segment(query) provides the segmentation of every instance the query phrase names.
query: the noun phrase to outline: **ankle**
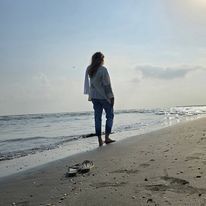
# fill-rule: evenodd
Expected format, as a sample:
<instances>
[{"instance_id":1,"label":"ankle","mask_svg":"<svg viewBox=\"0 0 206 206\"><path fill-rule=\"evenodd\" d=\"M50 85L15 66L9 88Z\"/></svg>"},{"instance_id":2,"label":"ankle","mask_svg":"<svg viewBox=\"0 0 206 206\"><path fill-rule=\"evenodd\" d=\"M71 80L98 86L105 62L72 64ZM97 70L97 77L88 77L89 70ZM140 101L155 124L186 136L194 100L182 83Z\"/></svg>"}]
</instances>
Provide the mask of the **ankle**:
<instances>
[{"instance_id":1,"label":"ankle","mask_svg":"<svg viewBox=\"0 0 206 206\"><path fill-rule=\"evenodd\" d=\"M105 140L108 140L109 139L109 135L107 135L109 134L105 135Z\"/></svg>"},{"instance_id":2,"label":"ankle","mask_svg":"<svg viewBox=\"0 0 206 206\"><path fill-rule=\"evenodd\" d=\"M100 146L104 145L103 144L103 141L101 137L102 136L98 136L99 147Z\"/></svg>"}]
</instances>

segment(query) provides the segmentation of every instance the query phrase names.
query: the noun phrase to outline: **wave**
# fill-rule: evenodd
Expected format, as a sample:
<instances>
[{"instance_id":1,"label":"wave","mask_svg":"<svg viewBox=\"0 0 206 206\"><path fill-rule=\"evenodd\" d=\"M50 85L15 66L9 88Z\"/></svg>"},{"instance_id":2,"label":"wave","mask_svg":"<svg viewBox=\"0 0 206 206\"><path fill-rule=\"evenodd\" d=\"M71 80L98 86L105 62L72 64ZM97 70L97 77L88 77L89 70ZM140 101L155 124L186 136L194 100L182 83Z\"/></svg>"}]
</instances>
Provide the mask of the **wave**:
<instances>
[{"instance_id":1,"label":"wave","mask_svg":"<svg viewBox=\"0 0 206 206\"><path fill-rule=\"evenodd\" d=\"M131 109L127 110L117 110L116 109L115 114L126 114L135 113L133 114L138 113L154 113L156 109Z\"/></svg>"},{"instance_id":2,"label":"wave","mask_svg":"<svg viewBox=\"0 0 206 206\"><path fill-rule=\"evenodd\" d=\"M46 146L42 146L34 148L23 150L19 150L11 152L4 153L0 153L0 161L10 160L13 159L23 157L28 155L37 153L38 152L42 152L46 150L49 150L54 149L58 146L52 145L48 145Z\"/></svg>"},{"instance_id":3,"label":"wave","mask_svg":"<svg viewBox=\"0 0 206 206\"><path fill-rule=\"evenodd\" d=\"M206 114L206 106L202 106L190 107L192 106L183 107L177 106L179 107L173 107L163 110L162 109L156 110L155 114L158 115L163 115L168 116L172 115L189 116L193 116L202 114Z\"/></svg>"},{"instance_id":4,"label":"wave","mask_svg":"<svg viewBox=\"0 0 206 206\"><path fill-rule=\"evenodd\" d=\"M66 116L71 117L75 117L86 116L93 115L93 112L74 112L70 113L58 113L42 114L34 114L18 115L10 115L0 116L0 121L10 121L17 120L15 121L22 120L39 120L47 118L57 118L68 117Z\"/></svg>"},{"instance_id":5,"label":"wave","mask_svg":"<svg viewBox=\"0 0 206 206\"><path fill-rule=\"evenodd\" d=\"M20 142L25 142L33 140L45 139L49 139L46 137L40 137L36 136L38 137L34 137L22 138L12 139L4 140L0 141L0 143L5 143Z\"/></svg>"},{"instance_id":6,"label":"wave","mask_svg":"<svg viewBox=\"0 0 206 206\"><path fill-rule=\"evenodd\" d=\"M50 113L34 114L14 115L8 115L0 116L0 121L27 120L35 119L38 120L48 118L53 118L72 117L76 117L89 116L93 115L93 111L86 111L84 112L70 112L54 113ZM187 111L190 111L194 113L206 113L206 106L177 106L176 107L164 108L141 109L135 109L117 110L116 109L115 114L134 113L154 113L154 114L162 111L165 112L177 112L177 113L182 111L183 113Z\"/></svg>"},{"instance_id":7,"label":"wave","mask_svg":"<svg viewBox=\"0 0 206 206\"><path fill-rule=\"evenodd\" d=\"M38 152L42 152L46 150L51 150L57 148L62 145L69 142L77 140L83 138L89 138L95 136L95 134L91 133L90 134L86 134L73 136L69 136L49 137L38 137L40 136L34 137L24 138L12 139L0 141L0 146L6 144L7 142L11 146L12 144L17 145L21 145L24 143L25 143L30 146L34 143L37 142L39 146L36 146L31 148L25 149L26 148L22 149L20 148L14 151L0 152L0 161L9 160L26 156L32 154L34 154ZM49 141L44 141L47 140ZM43 139L43 143L42 141Z\"/></svg>"},{"instance_id":8,"label":"wave","mask_svg":"<svg viewBox=\"0 0 206 206\"><path fill-rule=\"evenodd\" d=\"M57 142L60 141L58 142L65 141L69 141L77 139L78 137L81 138L82 136L86 136L85 135L82 135L78 136L64 136L48 137L37 136L35 137L22 138L12 139L4 140L0 141L0 143L14 143L18 142L20 143L32 141L38 141L40 142L42 140L48 140L50 143L52 140L56 140Z\"/></svg>"}]
</instances>

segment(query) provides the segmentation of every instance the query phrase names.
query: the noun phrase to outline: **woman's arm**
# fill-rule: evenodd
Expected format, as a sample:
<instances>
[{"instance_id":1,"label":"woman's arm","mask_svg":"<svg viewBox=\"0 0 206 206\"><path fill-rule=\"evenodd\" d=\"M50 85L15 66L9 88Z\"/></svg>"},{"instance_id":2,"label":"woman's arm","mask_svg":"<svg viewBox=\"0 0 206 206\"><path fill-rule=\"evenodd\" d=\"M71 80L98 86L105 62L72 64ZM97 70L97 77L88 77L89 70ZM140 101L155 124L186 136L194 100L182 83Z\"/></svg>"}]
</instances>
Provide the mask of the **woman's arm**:
<instances>
[{"instance_id":1,"label":"woman's arm","mask_svg":"<svg viewBox=\"0 0 206 206\"><path fill-rule=\"evenodd\" d=\"M108 99L110 99L112 105L114 105L114 96L111 85L110 77L108 72L106 68L105 69L103 72L103 76L102 81L103 79L103 84L105 92L106 95Z\"/></svg>"},{"instance_id":2,"label":"woman's arm","mask_svg":"<svg viewBox=\"0 0 206 206\"><path fill-rule=\"evenodd\" d=\"M89 81L88 68L87 68L85 72L85 76L84 85L84 94L89 94Z\"/></svg>"}]
</instances>

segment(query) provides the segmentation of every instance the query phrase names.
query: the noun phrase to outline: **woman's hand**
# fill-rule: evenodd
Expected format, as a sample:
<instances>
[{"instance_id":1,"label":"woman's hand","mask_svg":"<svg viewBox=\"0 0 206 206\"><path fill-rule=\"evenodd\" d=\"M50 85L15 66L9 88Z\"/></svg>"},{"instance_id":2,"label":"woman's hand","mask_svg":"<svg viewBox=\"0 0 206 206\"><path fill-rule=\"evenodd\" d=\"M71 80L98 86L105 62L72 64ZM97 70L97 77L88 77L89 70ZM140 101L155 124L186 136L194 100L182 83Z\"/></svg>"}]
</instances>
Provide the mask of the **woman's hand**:
<instances>
[{"instance_id":1,"label":"woman's hand","mask_svg":"<svg viewBox=\"0 0 206 206\"><path fill-rule=\"evenodd\" d=\"M113 108L114 105L114 97L112 98L110 98L111 104Z\"/></svg>"}]
</instances>

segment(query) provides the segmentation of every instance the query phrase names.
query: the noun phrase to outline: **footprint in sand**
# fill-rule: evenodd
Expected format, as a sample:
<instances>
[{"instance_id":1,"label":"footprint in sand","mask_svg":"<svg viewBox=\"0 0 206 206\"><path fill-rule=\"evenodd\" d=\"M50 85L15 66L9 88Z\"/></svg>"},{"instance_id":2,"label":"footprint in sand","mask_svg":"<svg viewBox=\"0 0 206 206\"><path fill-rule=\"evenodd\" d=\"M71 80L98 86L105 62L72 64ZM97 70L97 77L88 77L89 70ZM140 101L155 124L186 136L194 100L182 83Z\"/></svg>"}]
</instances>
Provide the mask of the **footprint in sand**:
<instances>
[{"instance_id":1,"label":"footprint in sand","mask_svg":"<svg viewBox=\"0 0 206 206\"><path fill-rule=\"evenodd\" d=\"M141 167L146 168L150 166L151 165L147 163L143 163L138 166Z\"/></svg>"},{"instance_id":2,"label":"footprint in sand","mask_svg":"<svg viewBox=\"0 0 206 206\"><path fill-rule=\"evenodd\" d=\"M139 172L139 170L133 169L120 169L118 170L113 171L110 173L122 173L131 174L135 174Z\"/></svg>"},{"instance_id":3,"label":"footprint in sand","mask_svg":"<svg viewBox=\"0 0 206 206\"><path fill-rule=\"evenodd\" d=\"M174 184L185 185L189 184L189 182L183 179L172 177L167 176L163 176L159 178L161 178L161 179L166 181L170 183L170 184Z\"/></svg>"},{"instance_id":4,"label":"footprint in sand","mask_svg":"<svg viewBox=\"0 0 206 206\"><path fill-rule=\"evenodd\" d=\"M196 160L201 159L199 157L191 156L187 157L186 157L185 161Z\"/></svg>"},{"instance_id":5,"label":"footprint in sand","mask_svg":"<svg viewBox=\"0 0 206 206\"><path fill-rule=\"evenodd\" d=\"M205 154L202 153L195 153L191 155L187 157L186 157L185 161L196 160L201 159L199 158Z\"/></svg>"},{"instance_id":6,"label":"footprint in sand","mask_svg":"<svg viewBox=\"0 0 206 206\"><path fill-rule=\"evenodd\" d=\"M166 176L162 176L156 184L149 185L145 185L144 188L151 191L162 192L169 191L177 193L194 194L206 194L206 188L199 188L190 186L189 182L186 180L178 178ZM166 183L157 184L160 180L164 180L165 182Z\"/></svg>"},{"instance_id":7,"label":"footprint in sand","mask_svg":"<svg viewBox=\"0 0 206 206\"><path fill-rule=\"evenodd\" d=\"M90 186L97 188L110 187L118 187L123 186L128 183L126 182L112 182L114 183L110 182L97 182L99 183L95 183Z\"/></svg>"}]
</instances>

